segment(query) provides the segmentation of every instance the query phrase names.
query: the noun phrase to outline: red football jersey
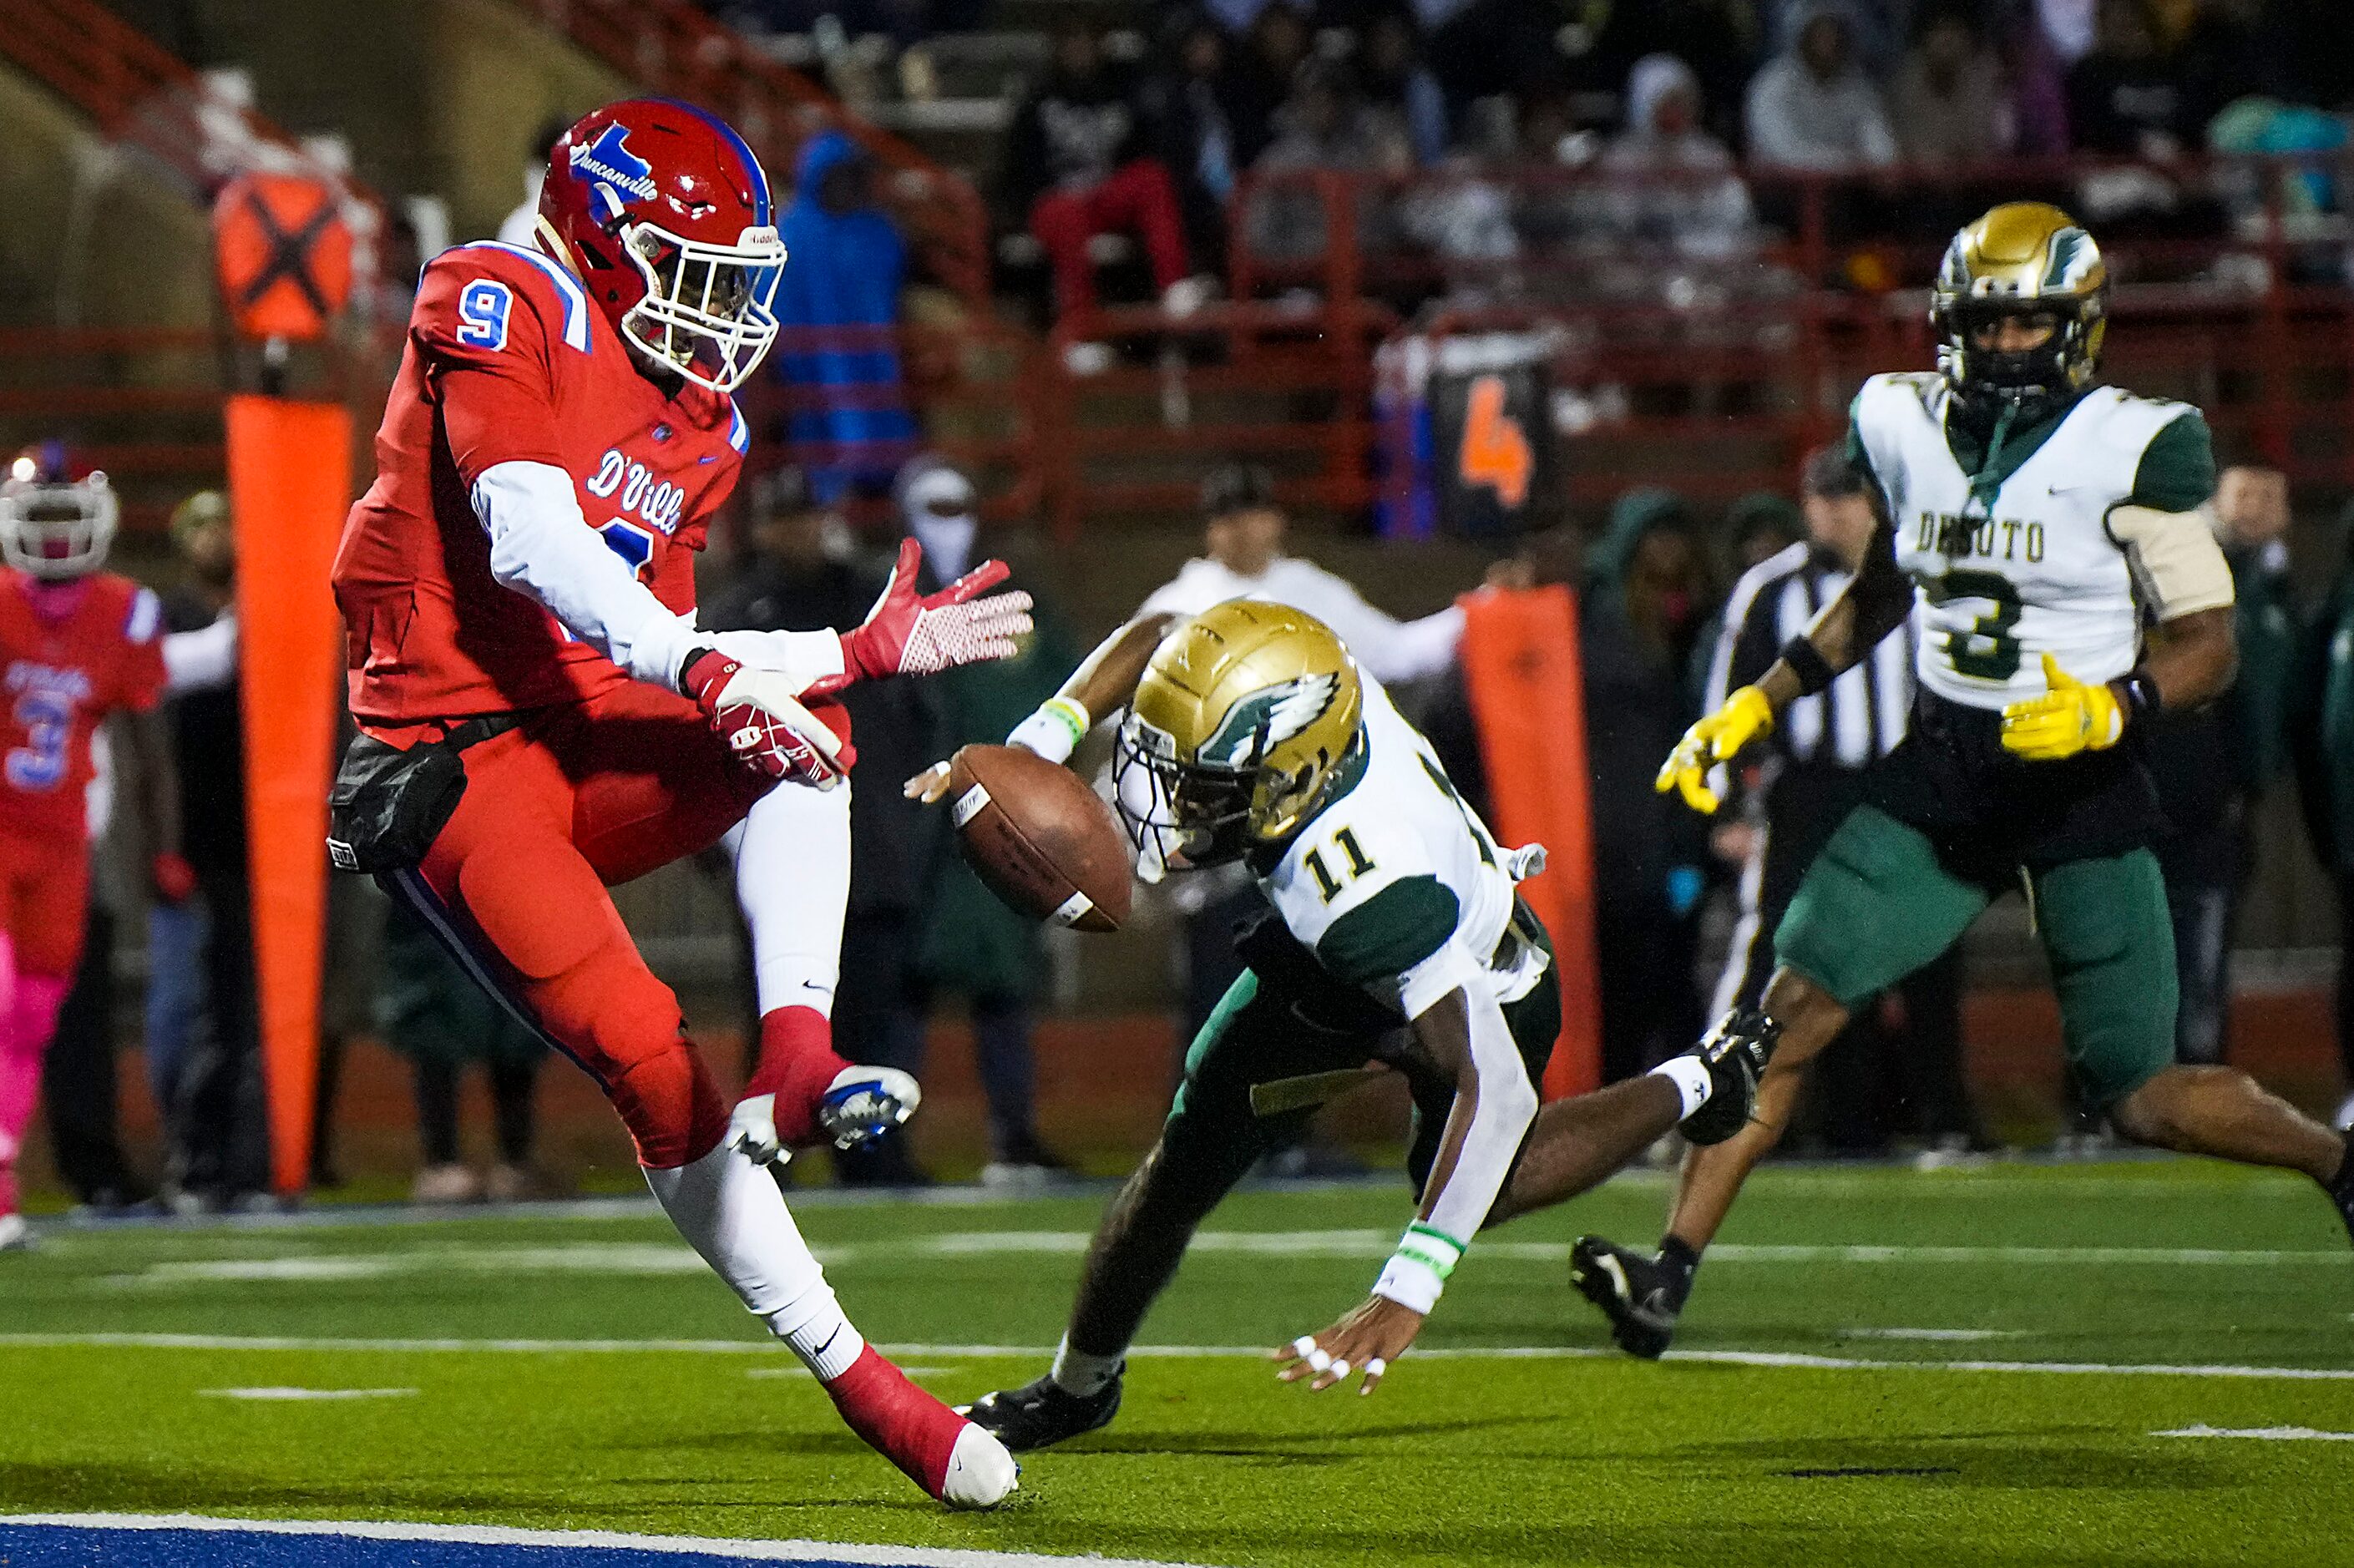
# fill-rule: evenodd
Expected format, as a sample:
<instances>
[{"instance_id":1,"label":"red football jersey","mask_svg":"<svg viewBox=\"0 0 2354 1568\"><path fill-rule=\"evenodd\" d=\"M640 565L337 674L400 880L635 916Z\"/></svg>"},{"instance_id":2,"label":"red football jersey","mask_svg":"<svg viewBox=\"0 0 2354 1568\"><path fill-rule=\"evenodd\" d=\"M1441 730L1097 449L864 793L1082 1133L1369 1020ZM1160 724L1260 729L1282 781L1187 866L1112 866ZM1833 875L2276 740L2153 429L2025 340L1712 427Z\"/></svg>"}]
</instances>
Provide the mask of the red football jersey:
<instances>
[{"instance_id":1,"label":"red football jersey","mask_svg":"<svg viewBox=\"0 0 2354 1568\"><path fill-rule=\"evenodd\" d=\"M100 721L115 709L150 710L164 689L161 606L154 592L120 576L101 572L85 579L71 613L54 622L37 613L28 593L30 579L13 572L0 574L0 667L5 685L0 698L0 833L82 840L88 832L87 789L93 777L91 737Z\"/></svg>"},{"instance_id":2,"label":"red football jersey","mask_svg":"<svg viewBox=\"0 0 2354 1568\"><path fill-rule=\"evenodd\" d=\"M473 483L488 468L514 460L553 464L571 474L585 519L673 611L694 608L693 554L703 547L707 519L731 491L749 434L731 399L686 382L671 397L636 370L626 347L568 270L534 250L485 241L444 251L423 270L402 364L376 439L378 477L349 514L333 575L346 628L350 708L361 721L385 723L461 716L588 701L630 677L593 648L572 639L550 612L492 577L487 532L470 503Z\"/></svg>"}]
</instances>

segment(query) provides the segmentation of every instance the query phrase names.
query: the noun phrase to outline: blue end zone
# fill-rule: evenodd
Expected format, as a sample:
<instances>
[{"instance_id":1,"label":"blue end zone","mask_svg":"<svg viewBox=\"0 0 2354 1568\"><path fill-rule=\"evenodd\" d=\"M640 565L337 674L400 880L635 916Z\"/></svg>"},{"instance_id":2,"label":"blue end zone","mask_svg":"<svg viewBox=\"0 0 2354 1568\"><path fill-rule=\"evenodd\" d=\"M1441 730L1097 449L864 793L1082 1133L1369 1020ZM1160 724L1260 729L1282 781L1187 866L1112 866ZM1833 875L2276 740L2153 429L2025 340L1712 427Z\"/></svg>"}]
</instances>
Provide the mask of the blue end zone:
<instances>
[{"instance_id":1,"label":"blue end zone","mask_svg":"<svg viewBox=\"0 0 2354 1568\"><path fill-rule=\"evenodd\" d=\"M613 1547L490 1543L419 1539L383 1540L329 1533L298 1535L182 1529L116 1529L76 1526L0 1524L0 1563L12 1568L706 1568L738 1558L701 1553ZM819 1556L792 1558L802 1568L872 1568ZM914 1565L925 1560L912 1552L904 1561Z\"/></svg>"}]
</instances>

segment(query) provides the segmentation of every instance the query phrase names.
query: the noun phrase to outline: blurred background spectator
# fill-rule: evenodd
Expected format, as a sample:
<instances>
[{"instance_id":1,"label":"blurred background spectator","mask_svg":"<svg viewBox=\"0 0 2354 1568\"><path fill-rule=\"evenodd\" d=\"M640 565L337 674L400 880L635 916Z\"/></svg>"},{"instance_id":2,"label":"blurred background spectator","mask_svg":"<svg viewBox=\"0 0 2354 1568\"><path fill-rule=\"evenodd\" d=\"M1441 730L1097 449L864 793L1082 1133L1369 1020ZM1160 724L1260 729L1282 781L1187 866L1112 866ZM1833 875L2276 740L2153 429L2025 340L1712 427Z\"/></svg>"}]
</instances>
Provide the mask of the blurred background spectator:
<instances>
[{"instance_id":1,"label":"blurred background spectator","mask_svg":"<svg viewBox=\"0 0 2354 1568\"><path fill-rule=\"evenodd\" d=\"M1579 621L1594 831L1597 972L1600 982L1605 1083L1638 1074L1696 1037L1702 1016L1695 983L1701 901L1706 886L1707 821L1653 788L1653 776L1696 712L1686 673L1713 600L1693 517L1681 497L1663 488L1627 492L1613 506L1607 530L1589 554Z\"/></svg>"},{"instance_id":2,"label":"blurred background spectator","mask_svg":"<svg viewBox=\"0 0 2354 1568\"><path fill-rule=\"evenodd\" d=\"M233 1207L264 1200L269 1185L268 1133L262 1097L248 846L242 714L234 679L234 641L226 641L230 655L211 683L175 685L168 705L182 795L183 850L197 878L197 898L184 906L155 905L148 915L152 985L147 1012L150 1076L168 1132L166 1190L184 1209ZM184 635L215 630L233 609L238 559L230 511L222 493L207 490L185 500L171 516L171 536L185 568L181 581L162 597L170 632Z\"/></svg>"},{"instance_id":3,"label":"blurred background spectator","mask_svg":"<svg viewBox=\"0 0 2354 1568\"><path fill-rule=\"evenodd\" d=\"M1190 253L1214 261L1225 250L1225 210L1239 175L1258 149L1243 139L1228 36L1206 14L1188 9L1173 13L1161 30L1162 50L1158 69L1141 84L1140 100L1158 157L1173 182Z\"/></svg>"},{"instance_id":4,"label":"blurred background spectator","mask_svg":"<svg viewBox=\"0 0 2354 1568\"><path fill-rule=\"evenodd\" d=\"M2340 945L2335 987L2335 1032L2347 1093L2334 1118L2340 1128L2354 1128L2354 963L2347 956L2354 951L2354 503L2346 505L2339 519L2345 554L2335 578L2299 638L2288 689L2288 732L2310 843L2331 885L2340 919Z\"/></svg>"},{"instance_id":5,"label":"blurred background spectator","mask_svg":"<svg viewBox=\"0 0 2354 1568\"><path fill-rule=\"evenodd\" d=\"M533 1166L535 1082L547 1049L537 1033L522 1023L458 966L419 916L397 900L387 914L381 984L374 1021L384 1043L411 1064L420 1161L411 1190L412 1202L427 1204L505 1202L558 1194ZM495 1162L481 1173L463 1159L460 1130L461 1077L468 1065L482 1069L492 1110Z\"/></svg>"},{"instance_id":6,"label":"blurred background spectator","mask_svg":"<svg viewBox=\"0 0 2354 1568\"><path fill-rule=\"evenodd\" d=\"M1597 167L1617 178L1604 192L1611 237L1646 246L1665 246L1684 258L1725 260L1743 249L1751 237L1752 215L1748 194L1728 149L1703 128L1699 79L1689 66L1673 55L1653 54L1637 62L1628 79L1626 127L1606 143Z\"/></svg>"},{"instance_id":7,"label":"blurred background spectator","mask_svg":"<svg viewBox=\"0 0 2354 1568\"><path fill-rule=\"evenodd\" d=\"M1891 124L1903 159L1916 164L1962 165L2010 156L2018 143L2018 127L1999 58L1980 33L1972 10L1948 3L1918 14L1915 39L1895 78L1891 95Z\"/></svg>"},{"instance_id":8,"label":"blurred background spectator","mask_svg":"<svg viewBox=\"0 0 2354 1568\"><path fill-rule=\"evenodd\" d=\"M1096 307L1097 294L1088 242L1099 233L1130 234L1141 244L1164 302L1173 306L1199 304L1200 291L1191 283L1182 220L1170 171L1145 145L1140 104L1127 74L1108 63L1093 22L1074 17L1055 33L1052 69L1034 93L1017 110L1009 133L1002 187L1013 211L1027 214L1028 228L1048 257L1059 313L1083 314Z\"/></svg>"},{"instance_id":9,"label":"blurred background spectator","mask_svg":"<svg viewBox=\"0 0 2354 1568\"><path fill-rule=\"evenodd\" d=\"M2285 689L2296 636L2285 536L2290 520L2286 476L2272 468L2239 464L2223 470L2211 507L2214 527L2233 576L2239 670L2225 695L2200 710L2161 713L2145 750L2170 832L2157 846L2173 920L2180 998L2176 1033L2177 1055L2185 1062L2221 1063L2229 1042L2230 948L2242 887L2253 865L2251 818L2257 798L2283 766Z\"/></svg>"},{"instance_id":10,"label":"blurred background spectator","mask_svg":"<svg viewBox=\"0 0 2354 1568\"><path fill-rule=\"evenodd\" d=\"M828 130L808 140L797 167L794 196L778 224L790 262L780 274L774 307L781 329L773 375L788 388L787 437L805 454L810 486L818 500L832 502L855 484L876 488L888 481L915 442L917 427L906 402L896 338L907 266L907 249L893 221L877 205L875 166L844 133Z\"/></svg>"},{"instance_id":11,"label":"blurred background spectator","mask_svg":"<svg viewBox=\"0 0 2354 1568\"><path fill-rule=\"evenodd\" d=\"M1857 58L1851 14L1833 5L1808 4L1794 9L1791 46L1764 67L1747 87L1745 123L1749 157L1761 164L1824 173L1840 173L1893 164L1900 154L1877 88Z\"/></svg>"},{"instance_id":12,"label":"blurred background spectator","mask_svg":"<svg viewBox=\"0 0 2354 1568\"><path fill-rule=\"evenodd\" d=\"M554 117L542 124L526 148L523 179L523 197L501 222L495 236L502 243L527 247L535 244L541 196L550 154L569 126L569 120ZM424 259L419 256L413 264L406 259L388 257L386 271L395 277L413 281ZM407 225L406 215L395 221ZM413 225L409 229L410 238L414 238Z\"/></svg>"},{"instance_id":13,"label":"blurred background spectator","mask_svg":"<svg viewBox=\"0 0 2354 1568\"><path fill-rule=\"evenodd\" d=\"M903 966L898 974L875 977L878 995L896 1000L892 1050L882 1060L922 1075L927 1033L946 995L965 999L989 1123L990 1158L981 1175L986 1186L1032 1186L1066 1177L1070 1169L1041 1140L1035 1123L1034 1008L1049 970L1039 925L1011 909L980 883L938 823L939 812L917 809L925 822L909 825L910 841L929 852L910 867L918 874L914 918L900 946ZM896 773L896 758L878 767L861 758L864 789L899 796L893 785L967 744L996 744L1056 690L1084 653L1036 574L1017 568L1010 583L1033 593L1035 629L1014 659L952 671L929 684L943 718L932 752ZM912 461L894 491L903 529L923 545L926 586L953 581L988 554L979 538L978 495L969 476L940 458L927 455Z\"/></svg>"}]
</instances>

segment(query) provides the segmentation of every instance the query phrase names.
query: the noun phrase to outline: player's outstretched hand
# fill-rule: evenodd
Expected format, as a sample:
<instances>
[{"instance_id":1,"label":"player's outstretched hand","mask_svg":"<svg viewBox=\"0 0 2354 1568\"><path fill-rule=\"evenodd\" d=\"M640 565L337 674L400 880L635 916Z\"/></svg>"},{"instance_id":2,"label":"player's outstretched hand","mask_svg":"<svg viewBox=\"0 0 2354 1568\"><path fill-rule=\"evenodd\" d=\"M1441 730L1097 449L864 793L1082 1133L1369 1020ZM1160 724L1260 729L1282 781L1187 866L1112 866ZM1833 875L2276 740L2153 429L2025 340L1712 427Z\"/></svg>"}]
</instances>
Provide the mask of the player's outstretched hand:
<instances>
[{"instance_id":1,"label":"player's outstretched hand","mask_svg":"<svg viewBox=\"0 0 2354 1568\"><path fill-rule=\"evenodd\" d=\"M1354 1371L1363 1372L1360 1395L1373 1393L1392 1362L1410 1347L1425 1320L1425 1315L1384 1296L1373 1295L1332 1326L1313 1336L1303 1336L1273 1354L1283 1369L1278 1375L1285 1383L1309 1378L1311 1391L1320 1392L1342 1382Z\"/></svg>"},{"instance_id":2,"label":"player's outstretched hand","mask_svg":"<svg viewBox=\"0 0 2354 1568\"><path fill-rule=\"evenodd\" d=\"M2115 692L2105 684L2089 684L2072 677L2048 652L2041 659L2049 691L2045 695L2011 704L2004 707L2000 739L2005 750L2026 760L2054 760L2114 745L2122 735L2125 713Z\"/></svg>"},{"instance_id":3,"label":"player's outstretched hand","mask_svg":"<svg viewBox=\"0 0 2354 1568\"><path fill-rule=\"evenodd\" d=\"M1676 789L1689 807L1705 814L1713 814L1722 802L1705 780L1710 768L1734 757L1754 739L1772 729L1775 720L1771 704L1761 690L1753 685L1735 689L1720 708L1694 722L1663 764L1655 779L1655 789L1661 793Z\"/></svg>"},{"instance_id":4,"label":"player's outstretched hand","mask_svg":"<svg viewBox=\"0 0 2354 1568\"><path fill-rule=\"evenodd\" d=\"M922 549L917 540L903 541L890 581L862 625L842 635L844 672L839 679L819 683L812 690L822 696L858 681L896 674L929 674L967 664L1011 658L1018 650L1018 640L1032 630L1031 595L1020 590L992 595L984 591L1004 581L1010 571L1001 560L988 560L935 595L919 596L915 584Z\"/></svg>"},{"instance_id":5,"label":"player's outstretched hand","mask_svg":"<svg viewBox=\"0 0 2354 1568\"><path fill-rule=\"evenodd\" d=\"M951 769L950 763L943 760L906 780L903 786L903 798L928 804L935 804L945 796L949 788Z\"/></svg>"},{"instance_id":6,"label":"player's outstretched hand","mask_svg":"<svg viewBox=\"0 0 2354 1568\"><path fill-rule=\"evenodd\" d=\"M847 776L855 755L825 722L812 715L796 697L796 677L785 672L746 665L720 652L700 652L687 664L681 684L696 702L741 762L769 777L830 789Z\"/></svg>"}]
</instances>

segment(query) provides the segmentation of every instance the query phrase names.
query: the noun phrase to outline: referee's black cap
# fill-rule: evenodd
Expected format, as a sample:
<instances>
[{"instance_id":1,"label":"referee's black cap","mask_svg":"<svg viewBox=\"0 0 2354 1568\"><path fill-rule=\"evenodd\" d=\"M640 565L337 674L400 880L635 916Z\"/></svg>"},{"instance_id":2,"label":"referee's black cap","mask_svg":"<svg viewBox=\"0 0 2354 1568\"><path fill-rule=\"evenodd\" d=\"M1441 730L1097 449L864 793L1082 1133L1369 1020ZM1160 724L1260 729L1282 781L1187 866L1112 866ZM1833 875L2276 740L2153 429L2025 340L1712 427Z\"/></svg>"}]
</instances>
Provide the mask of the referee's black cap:
<instances>
[{"instance_id":1,"label":"referee's black cap","mask_svg":"<svg viewBox=\"0 0 2354 1568\"><path fill-rule=\"evenodd\" d=\"M1232 461L1214 469L1201 482L1200 507L1204 520L1215 520L1236 513L1277 506L1275 484L1271 474L1263 465Z\"/></svg>"},{"instance_id":2,"label":"referee's black cap","mask_svg":"<svg viewBox=\"0 0 2354 1568\"><path fill-rule=\"evenodd\" d=\"M1865 489L1865 478L1859 466L1852 462L1843 446L1835 444L1819 447L1808 454L1803 465L1801 489L1804 495L1837 498L1861 493Z\"/></svg>"}]
</instances>

